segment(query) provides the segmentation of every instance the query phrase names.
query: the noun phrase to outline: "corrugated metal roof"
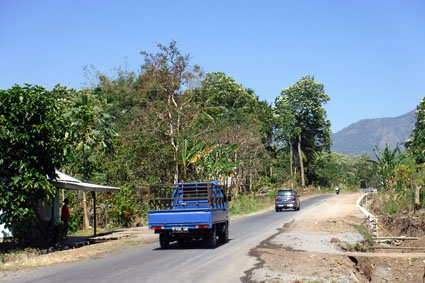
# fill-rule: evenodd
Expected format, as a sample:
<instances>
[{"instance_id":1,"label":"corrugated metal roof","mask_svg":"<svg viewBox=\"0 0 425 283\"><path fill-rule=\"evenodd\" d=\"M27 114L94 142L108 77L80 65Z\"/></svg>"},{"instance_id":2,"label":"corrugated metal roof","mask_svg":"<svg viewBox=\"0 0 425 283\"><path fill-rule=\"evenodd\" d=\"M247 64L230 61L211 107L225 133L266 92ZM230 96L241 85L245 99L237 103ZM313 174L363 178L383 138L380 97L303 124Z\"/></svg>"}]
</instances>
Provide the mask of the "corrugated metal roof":
<instances>
[{"instance_id":1,"label":"corrugated metal roof","mask_svg":"<svg viewBox=\"0 0 425 283\"><path fill-rule=\"evenodd\" d=\"M86 191L109 192L117 192L121 189L118 187L106 186L94 184L86 183L79 180L63 173L58 171L56 171L56 175L58 176L55 180L51 181L52 184L59 188L65 189L76 190Z\"/></svg>"}]
</instances>

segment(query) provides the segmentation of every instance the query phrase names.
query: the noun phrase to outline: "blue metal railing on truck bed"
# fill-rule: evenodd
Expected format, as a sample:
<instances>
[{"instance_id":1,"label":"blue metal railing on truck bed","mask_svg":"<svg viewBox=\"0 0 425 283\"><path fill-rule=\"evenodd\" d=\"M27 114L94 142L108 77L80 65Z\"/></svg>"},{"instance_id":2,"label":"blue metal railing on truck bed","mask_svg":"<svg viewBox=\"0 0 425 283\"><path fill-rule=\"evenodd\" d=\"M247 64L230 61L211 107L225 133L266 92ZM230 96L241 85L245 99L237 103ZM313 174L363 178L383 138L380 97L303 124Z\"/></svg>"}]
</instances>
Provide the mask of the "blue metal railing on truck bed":
<instances>
[{"instance_id":1,"label":"blue metal railing on truck bed","mask_svg":"<svg viewBox=\"0 0 425 283\"><path fill-rule=\"evenodd\" d=\"M205 208L209 209L220 208L224 208L226 204L226 197L223 191L217 182L199 182L195 183L178 183L174 185L152 185L148 187L148 196L150 209L158 210L159 209L192 209Z\"/></svg>"}]
</instances>

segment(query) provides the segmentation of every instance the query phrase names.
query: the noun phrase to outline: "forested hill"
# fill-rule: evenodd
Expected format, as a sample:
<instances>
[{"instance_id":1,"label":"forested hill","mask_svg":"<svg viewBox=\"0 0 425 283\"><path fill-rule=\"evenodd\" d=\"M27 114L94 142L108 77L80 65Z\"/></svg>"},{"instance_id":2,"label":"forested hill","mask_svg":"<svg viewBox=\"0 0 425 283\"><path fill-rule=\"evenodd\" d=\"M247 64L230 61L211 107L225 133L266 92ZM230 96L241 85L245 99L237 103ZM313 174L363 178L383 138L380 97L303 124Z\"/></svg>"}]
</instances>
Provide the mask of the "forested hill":
<instances>
[{"instance_id":1,"label":"forested hill","mask_svg":"<svg viewBox=\"0 0 425 283\"><path fill-rule=\"evenodd\" d=\"M414 110L398 117L388 118L369 119L361 120L343 129L332 135L333 144L331 150L334 152L342 153L350 155L359 155L366 151L374 160L375 158L373 150L376 146L383 149L387 143L392 148L399 144L402 149L405 140L409 138L416 122L415 112Z\"/></svg>"}]
</instances>

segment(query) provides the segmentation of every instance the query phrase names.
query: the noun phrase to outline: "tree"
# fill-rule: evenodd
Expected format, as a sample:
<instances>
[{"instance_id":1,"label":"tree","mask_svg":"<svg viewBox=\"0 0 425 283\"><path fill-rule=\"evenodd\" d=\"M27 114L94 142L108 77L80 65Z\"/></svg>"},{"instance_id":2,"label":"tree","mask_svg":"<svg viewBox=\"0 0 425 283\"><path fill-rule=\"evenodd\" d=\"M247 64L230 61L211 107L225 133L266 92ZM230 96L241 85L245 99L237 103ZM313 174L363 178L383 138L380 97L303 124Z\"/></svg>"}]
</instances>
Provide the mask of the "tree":
<instances>
[{"instance_id":1,"label":"tree","mask_svg":"<svg viewBox=\"0 0 425 283\"><path fill-rule=\"evenodd\" d=\"M154 97L150 107L156 108L155 118L151 119L155 131L159 130L168 137L168 142L173 150L174 172L174 182L179 181L179 156L180 144L184 139L182 133L183 123L185 118L186 110L196 92L192 91L197 82L203 75L198 65L192 67L189 63L190 59L190 54L183 55L177 47L176 41L172 41L168 46L158 44L160 52L156 54L145 52L140 53L145 56L145 61L142 67L142 73L138 79L138 83L140 90Z\"/></svg>"},{"instance_id":2,"label":"tree","mask_svg":"<svg viewBox=\"0 0 425 283\"><path fill-rule=\"evenodd\" d=\"M282 91L280 96L276 98L275 102L277 113L283 115L287 113L292 116L287 122L289 123L286 136L291 147L298 152L301 177L301 185L305 187L304 168L304 164L308 170L316 154L323 150L329 150L331 144L330 133L330 121L326 119L326 112L322 105L330 100L329 96L324 91L324 85L315 81L314 77L304 76L298 82Z\"/></svg>"},{"instance_id":3,"label":"tree","mask_svg":"<svg viewBox=\"0 0 425 283\"><path fill-rule=\"evenodd\" d=\"M130 71L125 67L114 68L115 72L114 76L109 77L96 70L94 75L97 82L95 86L91 91L96 97L102 100L106 100L108 107L104 110L112 117L114 117L114 130L117 131L122 128L127 126L137 115L147 102L147 98L143 92L138 91L136 82L137 76L135 72Z\"/></svg>"},{"instance_id":4,"label":"tree","mask_svg":"<svg viewBox=\"0 0 425 283\"><path fill-rule=\"evenodd\" d=\"M415 126L412 132L412 137L405 142L406 147L415 157L417 164L421 164L425 162L425 104L425 96L417 107L417 109L415 113L416 117L416 121Z\"/></svg>"},{"instance_id":5,"label":"tree","mask_svg":"<svg viewBox=\"0 0 425 283\"><path fill-rule=\"evenodd\" d=\"M259 172L263 173L271 167L271 159L266 149L272 149L272 143L270 139L272 129L273 111L266 102L259 101L253 90L245 88L234 79L221 72L208 73L202 84L199 95L196 101L200 106L203 112L207 113L211 118L210 122L206 124L214 130L201 136L208 144L215 143L222 145L237 145L238 149L234 156L234 160L238 165L232 179L233 185L232 189L235 196L244 188L251 189Z\"/></svg>"},{"instance_id":6,"label":"tree","mask_svg":"<svg viewBox=\"0 0 425 283\"><path fill-rule=\"evenodd\" d=\"M113 137L117 135L112 128L112 118L106 111L108 106L105 100L99 99L94 95L87 91L77 93L74 99L74 105L70 110L70 115L72 115L72 132L75 138L75 149L72 156L70 166L72 172L83 177L83 181L88 181L92 176L98 165L96 161L96 156L105 152L111 149ZM83 196L83 212L84 210L83 220L84 228L88 230L89 226L87 207L87 197L85 192L82 192Z\"/></svg>"},{"instance_id":7,"label":"tree","mask_svg":"<svg viewBox=\"0 0 425 283\"><path fill-rule=\"evenodd\" d=\"M425 96L417 107L416 114L416 121L415 126L412 132L412 138L406 141L405 144L407 150L413 157L418 165L416 169L417 173L416 175L422 175L423 179L423 171L425 160ZM420 205L420 192L421 186L415 181L415 206L417 209Z\"/></svg>"},{"instance_id":8,"label":"tree","mask_svg":"<svg viewBox=\"0 0 425 283\"><path fill-rule=\"evenodd\" d=\"M332 153L321 152L315 160L313 167L317 176L317 184L322 186L331 187L344 184L346 185L354 183L354 178L355 174L352 160L347 156L343 154L331 152Z\"/></svg>"},{"instance_id":9,"label":"tree","mask_svg":"<svg viewBox=\"0 0 425 283\"><path fill-rule=\"evenodd\" d=\"M378 179L378 175L375 169L376 168L370 157L369 153L364 153L359 156L353 157L353 166L355 170L356 181L358 185L362 188L366 188L367 187L372 186L376 187L379 183Z\"/></svg>"},{"instance_id":10,"label":"tree","mask_svg":"<svg viewBox=\"0 0 425 283\"><path fill-rule=\"evenodd\" d=\"M61 167L65 162L71 150L70 120L63 115L68 95L74 92L58 85L51 92L40 86L26 84L24 87L16 85L7 90L0 90L0 145L2 149L0 153L0 211L1 209L0 221L13 232L14 236L25 242L31 240L31 235L30 231L34 224L38 227L42 237L47 240L47 227L38 211L39 205L49 203L56 194L56 188L48 181L55 178L55 169Z\"/></svg>"},{"instance_id":11,"label":"tree","mask_svg":"<svg viewBox=\"0 0 425 283\"><path fill-rule=\"evenodd\" d=\"M390 188L393 186L394 182L395 173L395 169L399 162L398 156L400 155L400 149L396 146L393 151L388 144L387 144L383 151L376 146L374 150L377 161L375 161L378 167L380 173L383 179L383 182L386 188Z\"/></svg>"}]
</instances>

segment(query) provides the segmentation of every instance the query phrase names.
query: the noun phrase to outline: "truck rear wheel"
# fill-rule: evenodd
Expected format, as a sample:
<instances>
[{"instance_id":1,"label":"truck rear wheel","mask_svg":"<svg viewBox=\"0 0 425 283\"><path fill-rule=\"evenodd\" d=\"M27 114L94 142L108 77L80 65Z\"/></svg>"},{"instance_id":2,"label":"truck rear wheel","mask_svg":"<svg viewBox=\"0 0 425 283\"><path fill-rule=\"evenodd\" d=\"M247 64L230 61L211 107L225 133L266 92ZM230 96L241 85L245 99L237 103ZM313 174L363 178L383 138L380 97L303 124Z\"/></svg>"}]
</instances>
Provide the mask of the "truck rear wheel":
<instances>
[{"instance_id":1,"label":"truck rear wheel","mask_svg":"<svg viewBox=\"0 0 425 283\"><path fill-rule=\"evenodd\" d=\"M214 230L212 230L207 232L207 244L209 248L215 248L216 246L216 231Z\"/></svg>"},{"instance_id":2,"label":"truck rear wheel","mask_svg":"<svg viewBox=\"0 0 425 283\"><path fill-rule=\"evenodd\" d=\"M228 242L229 238L229 230L228 225L226 222L223 226L223 228L219 235L219 240L224 243Z\"/></svg>"},{"instance_id":3,"label":"truck rear wheel","mask_svg":"<svg viewBox=\"0 0 425 283\"><path fill-rule=\"evenodd\" d=\"M162 249L166 249L169 248L169 243L167 235L164 233L160 233L159 236L159 240L160 246Z\"/></svg>"}]
</instances>

